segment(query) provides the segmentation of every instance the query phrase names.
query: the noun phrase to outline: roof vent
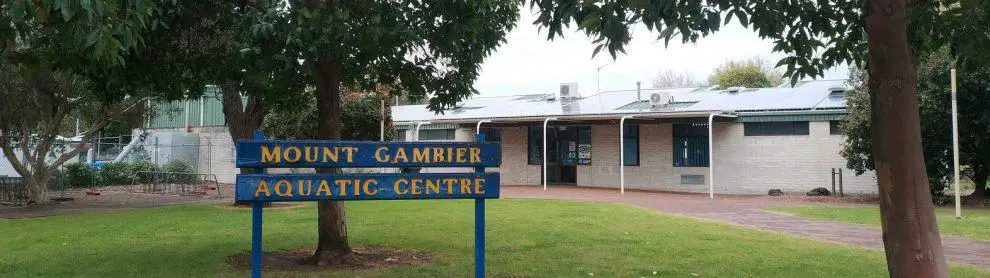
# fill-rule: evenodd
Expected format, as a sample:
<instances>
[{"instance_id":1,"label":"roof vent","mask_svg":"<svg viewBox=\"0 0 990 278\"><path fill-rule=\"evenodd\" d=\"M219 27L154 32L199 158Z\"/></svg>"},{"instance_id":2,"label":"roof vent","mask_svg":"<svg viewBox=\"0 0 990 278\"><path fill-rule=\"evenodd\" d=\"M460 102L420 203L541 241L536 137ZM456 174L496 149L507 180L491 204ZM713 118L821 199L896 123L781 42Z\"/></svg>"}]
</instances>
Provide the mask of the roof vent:
<instances>
[{"instance_id":1,"label":"roof vent","mask_svg":"<svg viewBox=\"0 0 990 278\"><path fill-rule=\"evenodd\" d=\"M726 89L725 88L725 92L735 94L733 93L737 93L746 89L746 87L736 86L732 87L730 87Z\"/></svg>"}]
</instances>

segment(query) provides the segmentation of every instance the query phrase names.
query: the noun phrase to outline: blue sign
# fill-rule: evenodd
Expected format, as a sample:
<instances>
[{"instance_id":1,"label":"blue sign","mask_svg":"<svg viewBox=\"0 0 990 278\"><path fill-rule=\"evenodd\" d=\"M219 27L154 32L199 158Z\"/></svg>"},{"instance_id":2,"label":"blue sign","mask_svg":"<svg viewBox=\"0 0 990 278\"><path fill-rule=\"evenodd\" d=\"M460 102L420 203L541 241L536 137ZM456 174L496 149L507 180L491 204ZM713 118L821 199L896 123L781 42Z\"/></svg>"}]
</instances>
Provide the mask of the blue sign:
<instances>
[{"instance_id":1,"label":"blue sign","mask_svg":"<svg viewBox=\"0 0 990 278\"><path fill-rule=\"evenodd\" d=\"M236 167L254 168L256 174L237 174L235 200L252 202L252 226L251 277L261 278L263 203L271 201L372 200L419 199L475 199L475 277L485 277L485 199L499 199L500 177L498 173L485 173L484 167L499 167L501 162L500 144L484 142L484 135L478 134L475 142L394 142L283 140L263 140L264 136L259 130L254 133L255 140L243 140L236 142ZM407 167L473 167L474 173L413 173L391 174L264 174L265 168L311 168L315 167L380 167L384 168Z\"/></svg>"},{"instance_id":2,"label":"blue sign","mask_svg":"<svg viewBox=\"0 0 990 278\"><path fill-rule=\"evenodd\" d=\"M499 143L474 142L387 142L288 140L241 140L236 143L236 167L290 168L317 167L489 167L499 167L501 160Z\"/></svg>"},{"instance_id":3,"label":"blue sign","mask_svg":"<svg viewBox=\"0 0 990 278\"><path fill-rule=\"evenodd\" d=\"M332 200L384 200L407 199L471 199L482 198L495 199L499 197L499 175L495 173L472 173L426 174L415 173L411 174L246 174L237 176L236 191L236 201L309 201Z\"/></svg>"}]
</instances>

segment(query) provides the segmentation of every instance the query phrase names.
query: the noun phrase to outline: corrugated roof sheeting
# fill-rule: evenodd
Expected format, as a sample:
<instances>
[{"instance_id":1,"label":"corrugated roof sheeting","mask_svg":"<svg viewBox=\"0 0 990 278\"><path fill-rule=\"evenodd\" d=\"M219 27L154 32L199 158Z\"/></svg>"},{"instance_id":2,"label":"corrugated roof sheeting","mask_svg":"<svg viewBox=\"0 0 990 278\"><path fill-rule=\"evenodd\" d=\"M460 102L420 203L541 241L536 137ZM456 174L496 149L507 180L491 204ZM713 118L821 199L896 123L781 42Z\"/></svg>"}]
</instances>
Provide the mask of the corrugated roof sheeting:
<instances>
[{"instance_id":1,"label":"corrugated roof sheeting","mask_svg":"<svg viewBox=\"0 0 990 278\"><path fill-rule=\"evenodd\" d=\"M845 106L844 100L829 99L830 88L847 87L845 80L818 80L816 81L803 81L794 87L761 88L756 90L746 90L736 93L730 93L720 90L712 90L707 87L698 87L659 89L643 89L638 93L634 90L610 91L578 99L563 100L558 98L550 100L537 98L533 95L522 96L476 97L464 101L463 106L474 108L437 114L426 109L425 105L415 105L399 106L393 108L393 117L396 122L443 121L532 117L565 117L569 115L591 115L656 113L657 111L647 106L639 107L640 103L649 99L652 93L663 91L669 93L674 103L695 103L685 106L676 105L663 108L663 112L749 111L808 110L823 108L841 108ZM638 106L619 109L634 104Z\"/></svg>"}]
</instances>

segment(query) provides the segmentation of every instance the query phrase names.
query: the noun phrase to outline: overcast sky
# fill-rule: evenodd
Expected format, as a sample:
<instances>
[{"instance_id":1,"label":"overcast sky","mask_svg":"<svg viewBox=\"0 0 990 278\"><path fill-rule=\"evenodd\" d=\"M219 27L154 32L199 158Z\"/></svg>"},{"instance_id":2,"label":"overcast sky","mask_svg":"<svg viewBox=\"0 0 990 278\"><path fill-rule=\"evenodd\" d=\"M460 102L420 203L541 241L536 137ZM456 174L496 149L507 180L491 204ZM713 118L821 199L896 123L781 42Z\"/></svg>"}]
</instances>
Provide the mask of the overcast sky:
<instances>
[{"instance_id":1,"label":"overcast sky","mask_svg":"<svg viewBox=\"0 0 990 278\"><path fill-rule=\"evenodd\" d=\"M596 93L596 67L609 64L600 71L601 91L629 89L635 89L635 81L642 81L643 88L649 88L656 73L661 70L687 71L697 80L705 80L712 70L727 59L760 56L774 64L785 55L772 52L772 42L760 39L754 31L744 28L735 20L711 36L700 39L696 44L680 44L680 36L672 39L669 47L665 48L662 40L656 40L656 35L639 24L633 31L633 38L626 48L626 54L619 54L614 62L605 50L594 58L590 56L596 46L583 34L573 29L564 31L565 37L547 41L546 30L540 31L532 23L535 18L528 8L521 8L521 19L515 29L509 34L505 43L484 62L481 75L475 85L483 96L511 95L537 93L555 93L560 83L577 82L580 95L587 96ZM824 79L834 79L847 78L848 70L844 67L837 67L826 72Z\"/></svg>"}]
</instances>

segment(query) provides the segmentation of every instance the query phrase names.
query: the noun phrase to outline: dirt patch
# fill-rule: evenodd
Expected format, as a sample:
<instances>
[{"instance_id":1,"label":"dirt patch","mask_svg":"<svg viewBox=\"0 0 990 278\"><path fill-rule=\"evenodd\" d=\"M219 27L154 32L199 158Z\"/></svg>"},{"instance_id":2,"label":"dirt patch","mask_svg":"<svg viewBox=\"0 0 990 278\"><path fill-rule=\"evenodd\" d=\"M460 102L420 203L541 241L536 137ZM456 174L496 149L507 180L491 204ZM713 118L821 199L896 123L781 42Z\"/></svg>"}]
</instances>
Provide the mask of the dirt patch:
<instances>
[{"instance_id":1,"label":"dirt patch","mask_svg":"<svg viewBox=\"0 0 990 278\"><path fill-rule=\"evenodd\" d=\"M220 184L216 189L208 191L206 195L194 194L175 194L145 193L141 192L141 188L136 186L111 186L92 189L76 189L59 192L50 192L49 197L52 202L44 204L20 205L0 204L0 218L26 218L51 216L96 211L119 210L157 207L176 204L232 202L233 185L227 184ZM99 192L98 196L92 193Z\"/></svg>"},{"instance_id":2,"label":"dirt patch","mask_svg":"<svg viewBox=\"0 0 990 278\"><path fill-rule=\"evenodd\" d=\"M431 262L435 258L428 253L422 251L407 249L399 249L384 247L368 247L364 248L352 248L356 256L361 261L361 265L341 266L318 266L304 263L308 258L314 254L315 248L301 248L263 253L262 266L262 271L278 271L309 272L343 270L367 270L376 271L423 265ZM234 269L243 270L250 270L250 252L242 252L232 256L228 262Z\"/></svg>"}]
</instances>

